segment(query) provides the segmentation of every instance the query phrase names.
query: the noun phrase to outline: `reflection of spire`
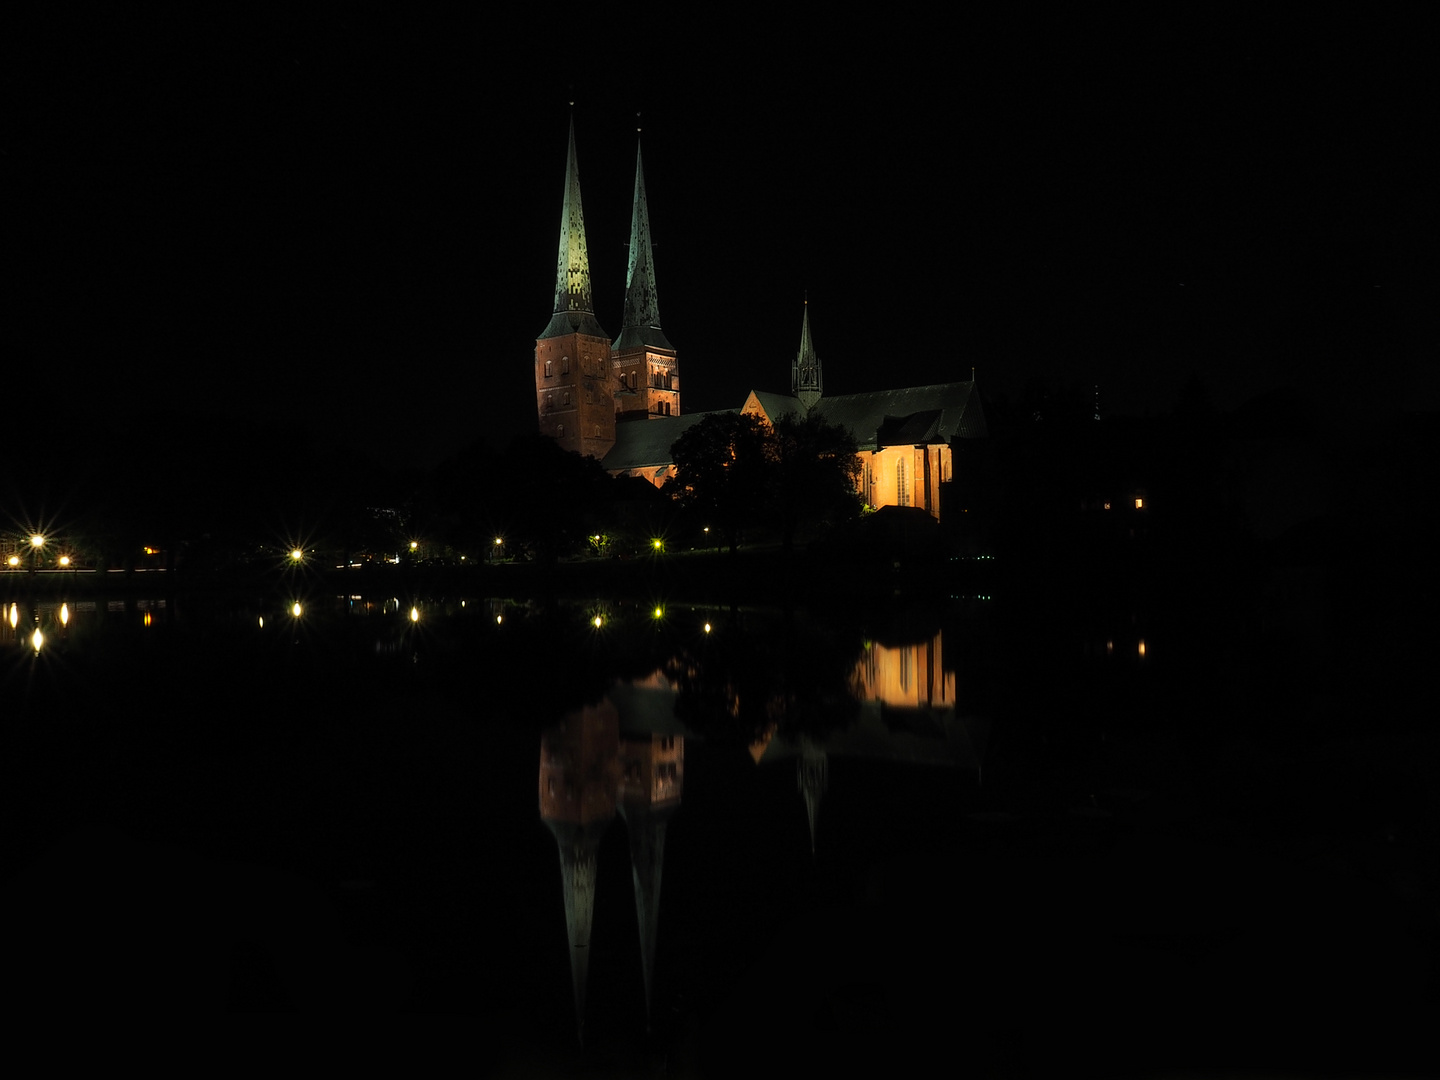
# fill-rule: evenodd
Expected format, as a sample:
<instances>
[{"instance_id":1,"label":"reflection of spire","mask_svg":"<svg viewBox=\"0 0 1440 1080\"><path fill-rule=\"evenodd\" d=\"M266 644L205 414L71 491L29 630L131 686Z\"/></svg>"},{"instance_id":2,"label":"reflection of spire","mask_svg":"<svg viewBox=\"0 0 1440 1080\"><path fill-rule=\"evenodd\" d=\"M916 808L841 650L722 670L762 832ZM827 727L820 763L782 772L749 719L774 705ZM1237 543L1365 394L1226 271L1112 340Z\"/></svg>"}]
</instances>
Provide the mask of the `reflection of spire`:
<instances>
[{"instance_id":1,"label":"reflection of spire","mask_svg":"<svg viewBox=\"0 0 1440 1080\"><path fill-rule=\"evenodd\" d=\"M618 715L608 700L568 715L542 735L539 783L541 817L556 838L559 848L578 1037L583 1041L588 960L597 870L596 854L601 837L615 814L618 777Z\"/></svg>"},{"instance_id":2,"label":"reflection of spire","mask_svg":"<svg viewBox=\"0 0 1440 1080\"><path fill-rule=\"evenodd\" d=\"M820 802L828 786L828 758L823 746L814 743L802 736L801 743L801 752L797 765L798 786L804 797L809 825L812 855L816 853L816 829Z\"/></svg>"},{"instance_id":3,"label":"reflection of spire","mask_svg":"<svg viewBox=\"0 0 1440 1080\"><path fill-rule=\"evenodd\" d=\"M653 977L665 840L668 821L679 804L683 788L684 739L680 737L653 735L648 738L625 739L622 744L622 780L620 812L625 821L629 839L646 1000L647 1021L651 1014Z\"/></svg>"},{"instance_id":4,"label":"reflection of spire","mask_svg":"<svg viewBox=\"0 0 1440 1080\"><path fill-rule=\"evenodd\" d=\"M565 821L547 821L547 825L555 836L559 846L567 930L571 956L572 984L578 1039L584 1042L585 1003L597 865L596 855L601 837L608 826L608 821L584 826Z\"/></svg>"}]
</instances>

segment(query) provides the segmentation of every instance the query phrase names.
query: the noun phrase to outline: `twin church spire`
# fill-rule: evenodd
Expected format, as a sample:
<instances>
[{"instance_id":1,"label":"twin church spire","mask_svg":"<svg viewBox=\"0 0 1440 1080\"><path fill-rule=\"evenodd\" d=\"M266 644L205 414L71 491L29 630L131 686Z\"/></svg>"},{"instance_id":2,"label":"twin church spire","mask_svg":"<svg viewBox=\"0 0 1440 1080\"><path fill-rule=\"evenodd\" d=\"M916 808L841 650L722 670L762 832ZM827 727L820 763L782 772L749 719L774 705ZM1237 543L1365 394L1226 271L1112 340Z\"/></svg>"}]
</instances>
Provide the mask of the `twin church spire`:
<instances>
[{"instance_id":1,"label":"twin church spire","mask_svg":"<svg viewBox=\"0 0 1440 1080\"><path fill-rule=\"evenodd\" d=\"M595 317L573 122L572 118L569 131L567 163L557 264L554 312L550 323L539 337L543 339L578 332L599 337L607 337Z\"/></svg>"},{"instance_id":2,"label":"twin church spire","mask_svg":"<svg viewBox=\"0 0 1440 1080\"><path fill-rule=\"evenodd\" d=\"M596 319L586 238L573 121L570 126L552 319L536 340L535 361L537 405L541 433L580 453L603 459L615 442L616 421L680 414L679 376L675 350L661 329L642 158L638 145L623 327L613 342Z\"/></svg>"},{"instance_id":3,"label":"twin church spire","mask_svg":"<svg viewBox=\"0 0 1440 1080\"><path fill-rule=\"evenodd\" d=\"M570 126L555 287L554 315L540 338L550 338L578 331L606 337L596 318L585 229L573 120ZM623 326L620 335L611 345L616 350L642 345L674 351L660 326L653 256L641 151L638 142Z\"/></svg>"},{"instance_id":4,"label":"twin church spire","mask_svg":"<svg viewBox=\"0 0 1440 1080\"><path fill-rule=\"evenodd\" d=\"M569 128L566 171L556 269L554 309L549 323L537 339L535 355L537 406L541 431L567 448L602 460L615 443L615 422L680 414L680 386L676 351L661 328L642 154L638 141L623 322L619 336L612 341L596 319L572 117ZM792 364L791 392L807 413L822 397L822 371L811 340L806 304L799 352Z\"/></svg>"},{"instance_id":5,"label":"twin church spire","mask_svg":"<svg viewBox=\"0 0 1440 1080\"><path fill-rule=\"evenodd\" d=\"M637 141L637 151L624 321L620 336L612 345L616 350L643 345L674 351L661 329L641 151Z\"/></svg>"}]
</instances>

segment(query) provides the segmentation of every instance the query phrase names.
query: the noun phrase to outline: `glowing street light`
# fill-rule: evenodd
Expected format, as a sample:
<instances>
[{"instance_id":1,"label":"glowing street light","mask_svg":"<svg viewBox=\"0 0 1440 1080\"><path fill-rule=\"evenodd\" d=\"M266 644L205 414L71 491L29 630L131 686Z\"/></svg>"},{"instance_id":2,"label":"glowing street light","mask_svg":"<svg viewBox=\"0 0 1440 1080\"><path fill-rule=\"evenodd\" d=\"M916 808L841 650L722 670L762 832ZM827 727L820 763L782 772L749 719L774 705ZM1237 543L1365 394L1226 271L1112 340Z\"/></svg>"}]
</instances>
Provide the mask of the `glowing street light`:
<instances>
[{"instance_id":1,"label":"glowing street light","mask_svg":"<svg viewBox=\"0 0 1440 1080\"><path fill-rule=\"evenodd\" d=\"M297 564L303 561L304 555L303 550L297 547L291 550L290 555L291 561Z\"/></svg>"},{"instance_id":2,"label":"glowing street light","mask_svg":"<svg viewBox=\"0 0 1440 1080\"><path fill-rule=\"evenodd\" d=\"M417 607L412 606L409 614L409 618L412 623L418 623L420 618L420 614Z\"/></svg>"},{"instance_id":3,"label":"glowing street light","mask_svg":"<svg viewBox=\"0 0 1440 1080\"><path fill-rule=\"evenodd\" d=\"M30 542L33 548L38 549L42 548L46 542L46 538L40 534L33 534L30 538Z\"/></svg>"},{"instance_id":4,"label":"glowing street light","mask_svg":"<svg viewBox=\"0 0 1440 1080\"><path fill-rule=\"evenodd\" d=\"M67 555L63 555L59 557L58 563L62 567L69 567L71 563L71 558Z\"/></svg>"},{"instance_id":5,"label":"glowing street light","mask_svg":"<svg viewBox=\"0 0 1440 1080\"><path fill-rule=\"evenodd\" d=\"M18 555L11 555L8 560L8 565L11 567L18 567L21 561Z\"/></svg>"},{"instance_id":6,"label":"glowing street light","mask_svg":"<svg viewBox=\"0 0 1440 1080\"><path fill-rule=\"evenodd\" d=\"M36 654L40 652L45 639L38 625L31 636L31 643Z\"/></svg>"},{"instance_id":7,"label":"glowing street light","mask_svg":"<svg viewBox=\"0 0 1440 1080\"><path fill-rule=\"evenodd\" d=\"M302 614L302 605L299 601L293 603L291 611L292 617L299 618Z\"/></svg>"},{"instance_id":8,"label":"glowing street light","mask_svg":"<svg viewBox=\"0 0 1440 1080\"><path fill-rule=\"evenodd\" d=\"M598 629L603 626L603 617L599 614L597 614L593 617L592 622L593 626Z\"/></svg>"}]
</instances>

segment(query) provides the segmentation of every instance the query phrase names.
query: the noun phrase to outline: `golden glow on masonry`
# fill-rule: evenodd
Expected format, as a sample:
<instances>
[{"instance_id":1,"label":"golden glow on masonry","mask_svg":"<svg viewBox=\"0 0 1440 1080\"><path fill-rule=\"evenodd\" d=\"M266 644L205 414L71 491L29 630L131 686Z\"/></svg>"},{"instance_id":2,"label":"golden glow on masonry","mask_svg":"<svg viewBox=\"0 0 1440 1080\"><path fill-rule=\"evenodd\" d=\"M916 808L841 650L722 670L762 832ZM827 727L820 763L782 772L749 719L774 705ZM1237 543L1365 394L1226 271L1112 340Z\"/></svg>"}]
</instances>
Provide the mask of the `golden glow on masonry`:
<instances>
[{"instance_id":1,"label":"golden glow on masonry","mask_svg":"<svg viewBox=\"0 0 1440 1080\"><path fill-rule=\"evenodd\" d=\"M873 642L869 643L857 664L852 678L856 695L863 700L879 700L892 707L939 707L955 705L956 679L954 670L944 670L941 634L920 644L888 646Z\"/></svg>"}]
</instances>

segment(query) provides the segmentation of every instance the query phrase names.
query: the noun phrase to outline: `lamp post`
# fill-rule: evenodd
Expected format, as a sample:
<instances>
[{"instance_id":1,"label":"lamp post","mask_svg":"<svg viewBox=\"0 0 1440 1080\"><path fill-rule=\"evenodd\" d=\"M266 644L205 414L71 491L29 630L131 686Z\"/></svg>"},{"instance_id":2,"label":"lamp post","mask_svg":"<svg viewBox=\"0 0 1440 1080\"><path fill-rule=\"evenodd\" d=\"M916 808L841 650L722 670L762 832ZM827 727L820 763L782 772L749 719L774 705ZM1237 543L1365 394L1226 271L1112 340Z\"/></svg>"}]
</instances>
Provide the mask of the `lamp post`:
<instances>
[{"instance_id":1,"label":"lamp post","mask_svg":"<svg viewBox=\"0 0 1440 1080\"><path fill-rule=\"evenodd\" d=\"M46 538L41 534L32 534L30 538L32 559L31 560L31 574L36 573L39 553L45 544Z\"/></svg>"}]
</instances>

